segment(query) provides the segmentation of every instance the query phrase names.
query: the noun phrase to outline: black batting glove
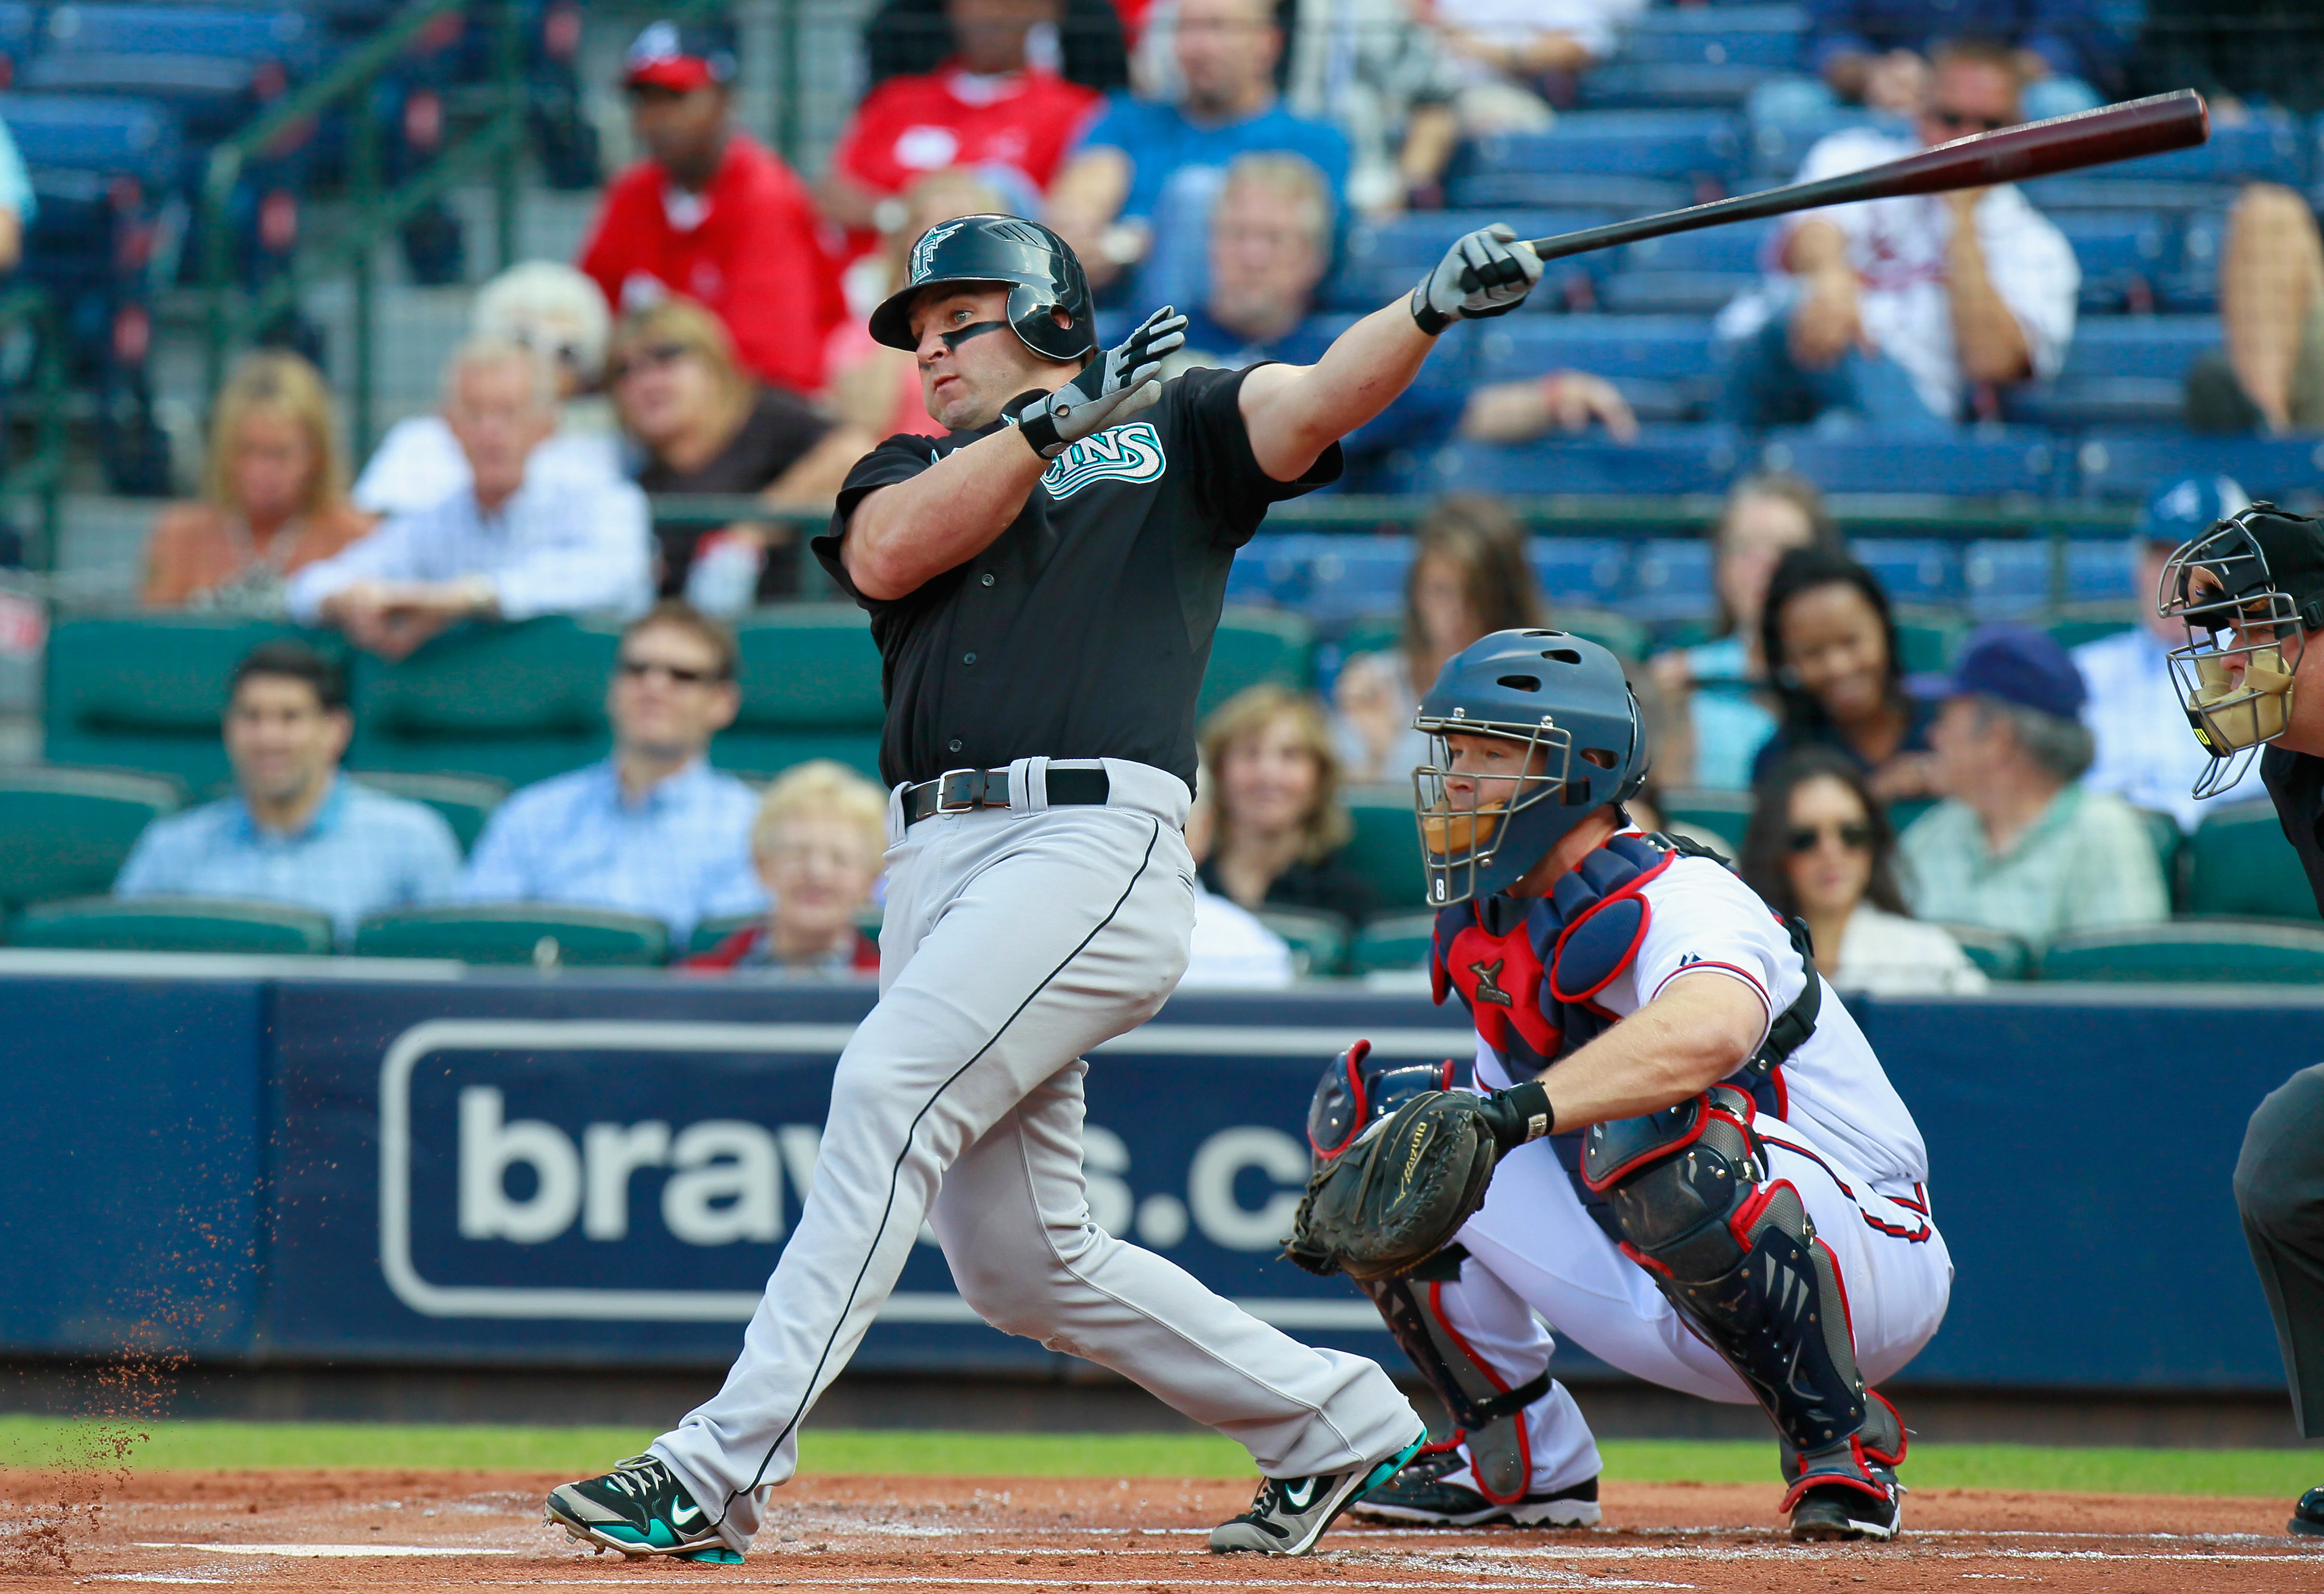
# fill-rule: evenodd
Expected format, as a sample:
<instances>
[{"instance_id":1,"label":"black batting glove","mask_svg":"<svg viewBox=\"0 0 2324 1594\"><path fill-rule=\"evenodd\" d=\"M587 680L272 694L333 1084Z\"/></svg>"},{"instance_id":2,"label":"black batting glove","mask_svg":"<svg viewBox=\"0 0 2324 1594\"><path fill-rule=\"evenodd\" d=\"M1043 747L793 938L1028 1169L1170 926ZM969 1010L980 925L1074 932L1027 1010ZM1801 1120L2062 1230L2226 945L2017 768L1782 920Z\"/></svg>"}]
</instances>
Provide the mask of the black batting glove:
<instances>
[{"instance_id":1,"label":"black batting glove","mask_svg":"<svg viewBox=\"0 0 2324 1594\"><path fill-rule=\"evenodd\" d=\"M1516 231L1507 224L1497 224L1462 237L1412 293L1409 309L1421 332L1434 337L1457 319L1472 319L1507 314L1519 306L1543 274L1544 265L1526 243L1517 242Z\"/></svg>"},{"instance_id":2,"label":"black batting glove","mask_svg":"<svg viewBox=\"0 0 2324 1594\"><path fill-rule=\"evenodd\" d=\"M1040 457L1054 459L1073 443L1122 420L1154 403L1159 396L1158 372L1165 357L1183 346L1187 318L1167 305L1153 314L1126 339L1056 392L1024 395L1008 406L1007 418Z\"/></svg>"}]
</instances>

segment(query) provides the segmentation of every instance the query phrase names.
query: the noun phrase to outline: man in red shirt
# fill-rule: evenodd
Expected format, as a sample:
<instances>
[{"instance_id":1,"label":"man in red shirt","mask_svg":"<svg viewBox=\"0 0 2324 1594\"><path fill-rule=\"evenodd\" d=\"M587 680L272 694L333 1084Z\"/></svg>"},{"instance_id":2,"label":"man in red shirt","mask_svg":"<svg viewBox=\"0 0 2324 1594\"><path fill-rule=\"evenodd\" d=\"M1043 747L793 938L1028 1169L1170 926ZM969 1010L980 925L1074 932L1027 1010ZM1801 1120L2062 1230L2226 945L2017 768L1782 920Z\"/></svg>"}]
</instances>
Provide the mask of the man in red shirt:
<instances>
[{"instance_id":1,"label":"man in red shirt","mask_svg":"<svg viewBox=\"0 0 2324 1594\"><path fill-rule=\"evenodd\" d=\"M1059 14L1058 0L946 0L945 13L954 44L954 54L931 73L892 77L871 89L843 134L820 195L826 216L848 227L858 248L872 246L865 229L891 230L904 221L901 194L922 175L946 168L967 167L1001 188L1019 212L1033 215L1064 154L1102 97L1095 90L1067 81L1028 57L1028 35L1045 23L1054 32Z\"/></svg>"},{"instance_id":2,"label":"man in red shirt","mask_svg":"<svg viewBox=\"0 0 2324 1594\"><path fill-rule=\"evenodd\" d=\"M641 32L625 59L625 78L635 138L648 157L615 178L579 263L619 312L639 309L674 294L696 299L715 313L728 328L742 363L763 380L804 395L824 386L824 348L830 330L845 314L835 263L825 247L814 207L805 186L779 158L729 122L733 54L711 32L658 20Z\"/></svg>"}]
</instances>

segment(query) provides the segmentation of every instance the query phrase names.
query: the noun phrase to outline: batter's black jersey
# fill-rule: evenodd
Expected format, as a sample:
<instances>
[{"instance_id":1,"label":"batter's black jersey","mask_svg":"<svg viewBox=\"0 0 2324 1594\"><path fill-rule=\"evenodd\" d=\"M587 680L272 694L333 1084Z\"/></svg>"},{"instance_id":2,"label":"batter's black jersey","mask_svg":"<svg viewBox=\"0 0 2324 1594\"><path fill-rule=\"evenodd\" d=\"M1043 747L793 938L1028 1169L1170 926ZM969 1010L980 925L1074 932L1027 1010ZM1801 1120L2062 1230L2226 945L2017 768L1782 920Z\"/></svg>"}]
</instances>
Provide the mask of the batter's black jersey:
<instances>
[{"instance_id":1,"label":"batter's black jersey","mask_svg":"<svg viewBox=\"0 0 2324 1594\"><path fill-rule=\"evenodd\" d=\"M2297 753L2272 746L2261 753L2262 781L2273 800L2285 834L2297 851L2320 910L2324 913L2324 835L2319 835L2319 824L2324 824L2324 758Z\"/></svg>"},{"instance_id":2,"label":"batter's black jersey","mask_svg":"<svg viewBox=\"0 0 2324 1594\"><path fill-rule=\"evenodd\" d=\"M1296 483L1270 479L1254 458L1237 401L1244 372L1196 369L1166 383L1158 401L1133 419L1074 444L1049 465L1014 521L981 554L892 602L857 594L840 558L848 516L871 491L906 481L1006 423L940 438L894 436L856 463L840 491L831 530L810 544L826 571L869 612L882 658L886 714L881 764L889 783L929 779L951 768L999 768L1020 757L1128 759L1171 771L1193 787L1196 768L1194 708L1235 551L1251 538L1270 505L1336 480L1342 463L1334 443Z\"/></svg>"}]
</instances>

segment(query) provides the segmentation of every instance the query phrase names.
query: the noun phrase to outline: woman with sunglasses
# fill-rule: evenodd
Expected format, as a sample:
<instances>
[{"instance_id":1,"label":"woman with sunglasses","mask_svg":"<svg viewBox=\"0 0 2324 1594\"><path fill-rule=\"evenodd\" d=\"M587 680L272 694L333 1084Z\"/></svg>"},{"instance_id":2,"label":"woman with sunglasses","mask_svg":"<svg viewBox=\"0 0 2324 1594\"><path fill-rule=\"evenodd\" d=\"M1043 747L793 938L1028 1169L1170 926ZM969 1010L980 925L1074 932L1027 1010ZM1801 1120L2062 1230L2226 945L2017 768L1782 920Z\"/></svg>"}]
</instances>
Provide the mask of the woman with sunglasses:
<instances>
[{"instance_id":1,"label":"woman with sunglasses","mask_svg":"<svg viewBox=\"0 0 2324 1594\"><path fill-rule=\"evenodd\" d=\"M1857 768L1830 749L1809 747L1782 759L1761 786L1738 866L1745 881L1771 906L1808 924L1818 967L1835 988L1886 995L1977 992L1986 989L1986 980L1947 931L1909 917L1895 880L1895 834Z\"/></svg>"},{"instance_id":2,"label":"woman with sunglasses","mask_svg":"<svg viewBox=\"0 0 2324 1594\"><path fill-rule=\"evenodd\" d=\"M1929 734L1935 710L1905 692L1897 635L1887 596L1874 574L1837 547L1810 546L1784 554L1769 581L1760 619L1762 652L1779 702L1779 724L1753 760L1753 785L1763 782L1778 761L1796 749L1817 745L1831 750L1865 776L1868 788L1883 802L1929 795L1932 772Z\"/></svg>"}]
</instances>

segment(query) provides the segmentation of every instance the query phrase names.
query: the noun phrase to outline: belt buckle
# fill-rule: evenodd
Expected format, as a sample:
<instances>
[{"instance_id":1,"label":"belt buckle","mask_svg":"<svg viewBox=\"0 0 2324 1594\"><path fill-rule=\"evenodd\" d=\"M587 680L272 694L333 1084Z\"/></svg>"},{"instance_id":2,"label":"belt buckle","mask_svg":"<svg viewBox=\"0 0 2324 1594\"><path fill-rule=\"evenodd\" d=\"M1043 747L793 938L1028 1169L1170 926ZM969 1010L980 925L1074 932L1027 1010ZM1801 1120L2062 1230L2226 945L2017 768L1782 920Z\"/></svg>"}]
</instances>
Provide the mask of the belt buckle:
<instances>
[{"instance_id":1,"label":"belt buckle","mask_svg":"<svg viewBox=\"0 0 2324 1594\"><path fill-rule=\"evenodd\" d=\"M936 814L947 814L968 812L983 806L986 771L979 769L958 769L942 772L936 779ZM964 794L957 797L952 794L957 789Z\"/></svg>"}]
</instances>

